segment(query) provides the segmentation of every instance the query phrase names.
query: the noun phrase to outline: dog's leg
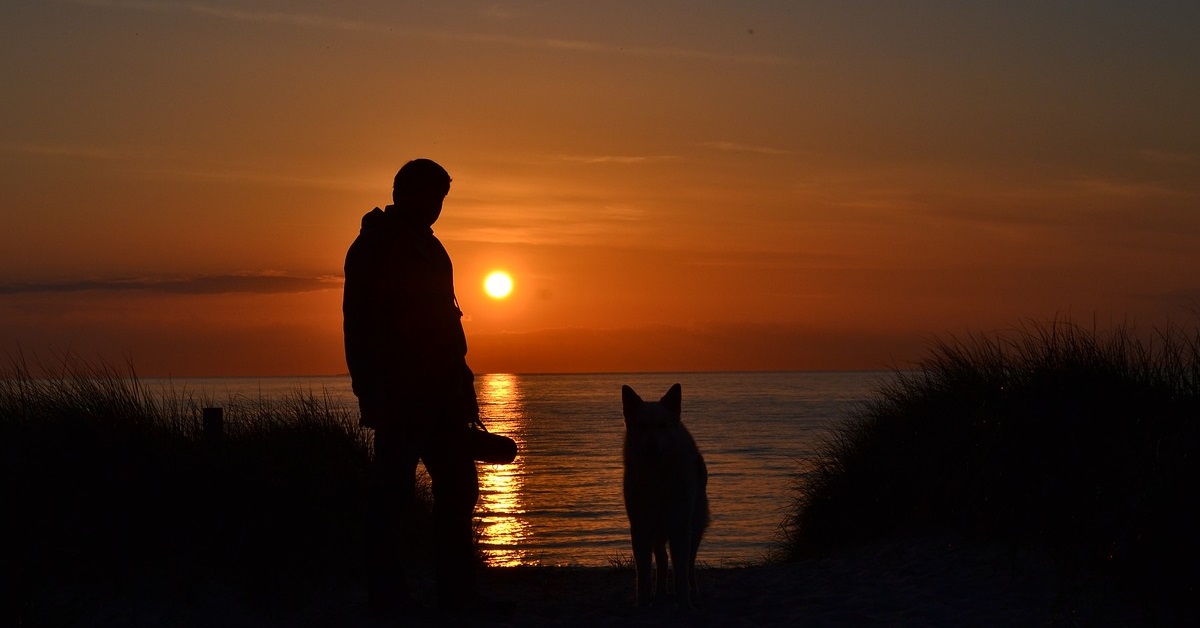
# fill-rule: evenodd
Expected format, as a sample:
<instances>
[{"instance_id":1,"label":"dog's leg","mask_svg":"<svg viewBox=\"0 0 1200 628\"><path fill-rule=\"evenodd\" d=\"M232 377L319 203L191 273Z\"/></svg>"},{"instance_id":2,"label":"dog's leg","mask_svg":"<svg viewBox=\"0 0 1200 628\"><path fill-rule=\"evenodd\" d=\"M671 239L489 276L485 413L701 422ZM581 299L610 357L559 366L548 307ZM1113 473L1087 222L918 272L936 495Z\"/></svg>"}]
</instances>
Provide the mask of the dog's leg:
<instances>
[{"instance_id":1,"label":"dog's leg","mask_svg":"<svg viewBox=\"0 0 1200 628\"><path fill-rule=\"evenodd\" d=\"M696 581L696 558L700 542L700 535L694 535L691 542L691 546L688 574L688 583L690 588L691 598L693 602L699 602L700 594Z\"/></svg>"},{"instance_id":2,"label":"dog's leg","mask_svg":"<svg viewBox=\"0 0 1200 628\"><path fill-rule=\"evenodd\" d=\"M670 550L672 562L676 598L676 602L681 608L693 609L691 585L695 582L692 574L694 558L692 551L691 535L686 532L680 532L671 536L670 541Z\"/></svg>"},{"instance_id":3,"label":"dog's leg","mask_svg":"<svg viewBox=\"0 0 1200 628\"><path fill-rule=\"evenodd\" d=\"M631 531L636 577L636 605L640 607L650 606L652 598L651 587L652 583L651 560L652 545L648 534L638 530Z\"/></svg>"},{"instance_id":4,"label":"dog's leg","mask_svg":"<svg viewBox=\"0 0 1200 628\"><path fill-rule=\"evenodd\" d=\"M664 599L670 595L670 590L668 586L668 582L669 566L668 562L667 549L665 541L659 541L654 544L654 553L656 572L655 599Z\"/></svg>"},{"instance_id":5,"label":"dog's leg","mask_svg":"<svg viewBox=\"0 0 1200 628\"><path fill-rule=\"evenodd\" d=\"M692 543L693 546L688 566L687 578L690 591L690 600L698 603L700 595L696 579L696 551L698 548L698 543Z\"/></svg>"}]
</instances>

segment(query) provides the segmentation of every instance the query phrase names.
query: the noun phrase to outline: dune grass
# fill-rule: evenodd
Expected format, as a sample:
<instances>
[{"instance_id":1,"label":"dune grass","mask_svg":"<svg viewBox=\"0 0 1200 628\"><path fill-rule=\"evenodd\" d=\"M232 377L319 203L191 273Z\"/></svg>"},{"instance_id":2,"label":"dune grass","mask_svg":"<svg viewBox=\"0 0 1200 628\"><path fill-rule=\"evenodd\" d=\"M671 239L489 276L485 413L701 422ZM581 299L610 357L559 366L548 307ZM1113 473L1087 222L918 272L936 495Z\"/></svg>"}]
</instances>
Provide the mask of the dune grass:
<instances>
[{"instance_id":1,"label":"dune grass","mask_svg":"<svg viewBox=\"0 0 1200 628\"><path fill-rule=\"evenodd\" d=\"M1014 331L939 342L915 370L897 372L826 443L822 452L800 470L796 503L784 525L783 553L793 559L821 555L837 547L905 536L950 533L1034 549L1057 560L1071 573L1101 573L1150 598L1191 604L1197 592L1200 521L1193 506L1200 489L1197 461L1200 418L1200 334L1174 330L1139 337L1126 325L1104 334L1066 321L1029 325Z\"/></svg>"},{"instance_id":2,"label":"dune grass","mask_svg":"<svg viewBox=\"0 0 1200 628\"><path fill-rule=\"evenodd\" d=\"M286 399L232 399L221 402L197 399L185 391L150 390L129 370L67 358L50 368L17 360L0 373L0 447L4 468L0 489L5 521L0 572L13 587L6 590L5 617L36 618L64 589L94 592L148 579L164 579L178 583L218 582L249 602L300 596L332 582L361 579L364 494L371 452L369 434L357 426L357 413L333 405L323 392L298 390ZM200 420L203 406L223 406L225 428L218 439L206 437ZM409 536L424 537L430 525L428 484L424 482ZM428 558L428 543L413 543L415 562Z\"/></svg>"}]
</instances>

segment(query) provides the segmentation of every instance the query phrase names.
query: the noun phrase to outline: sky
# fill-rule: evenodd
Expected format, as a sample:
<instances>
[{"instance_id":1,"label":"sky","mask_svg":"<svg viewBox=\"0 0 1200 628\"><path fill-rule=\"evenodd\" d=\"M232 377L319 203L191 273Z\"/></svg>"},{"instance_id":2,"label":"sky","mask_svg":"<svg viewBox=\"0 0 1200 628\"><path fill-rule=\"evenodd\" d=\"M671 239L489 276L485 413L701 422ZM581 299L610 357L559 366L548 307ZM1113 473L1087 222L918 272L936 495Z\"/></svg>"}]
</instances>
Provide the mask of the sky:
<instances>
[{"instance_id":1,"label":"sky","mask_svg":"<svg viewBox=\"0 0 1200 628\"><path fill-rule=\"evenodd\" d=\"M0 12L0 349L10 359L49 361L68 355L130 365L142 376L308 375L345 373L340 312L342 263L364 212L390 202L391 179L402 163L420 156L441 162L455 180L435 231L453 257L472 369L483 372L885 369L913 364L936 339L1010 329L1026 322L1071 319L1084 324L1195 325L1200 290L1200 5L1193 2L916 2L698 1L526 2L8 0ZM504 300L483 293L484 276L497 268L511 273L515 290Z\"/></svg>"}]
</instances>

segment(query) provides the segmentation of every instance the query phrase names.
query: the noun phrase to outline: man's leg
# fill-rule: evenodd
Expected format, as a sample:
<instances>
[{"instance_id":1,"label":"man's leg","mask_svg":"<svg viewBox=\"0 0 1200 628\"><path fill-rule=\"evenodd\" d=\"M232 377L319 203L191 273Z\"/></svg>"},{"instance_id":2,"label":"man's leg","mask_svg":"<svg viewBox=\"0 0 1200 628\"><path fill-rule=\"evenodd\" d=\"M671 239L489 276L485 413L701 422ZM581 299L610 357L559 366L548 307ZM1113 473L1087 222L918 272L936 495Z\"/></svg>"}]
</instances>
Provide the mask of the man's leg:
<instances>
[{"instance_id":1,"label":"man's leg","mask_svg":"<svg viewBox=\"0 0 1200 628\"><path fill-rule=\"evenodd\" d=\"M465 451L459 434L442 434L432 440L428 451L422 456L431 480L434 499L435 544L437 555L437 581L439 604L446 609L476 597L473 514L478 497L478 475L475 463Z\"/></svg>"},{"instance_id":2,"label":"man's leg","mask_svg":"<svg viewBox=\"0 0 1200 628\"><path fill-rule=\"evenodd\" d=\"M415 503L415 474L418 458L416 445L399 430L378 428L374 432L374 458L369 481L366 520L365 557L368 597L372 609L381 611L411 603L404 573L404 543L401 529L405 518Z\"/></svg>"}]
</instances>

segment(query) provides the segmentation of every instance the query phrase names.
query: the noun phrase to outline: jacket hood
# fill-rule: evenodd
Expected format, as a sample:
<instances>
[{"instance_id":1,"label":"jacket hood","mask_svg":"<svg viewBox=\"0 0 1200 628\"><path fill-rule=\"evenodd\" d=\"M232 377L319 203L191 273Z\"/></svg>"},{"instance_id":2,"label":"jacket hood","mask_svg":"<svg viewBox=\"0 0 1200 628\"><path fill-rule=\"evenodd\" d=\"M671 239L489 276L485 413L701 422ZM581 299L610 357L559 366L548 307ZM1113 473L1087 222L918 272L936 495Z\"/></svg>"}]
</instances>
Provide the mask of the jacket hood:
<instances>
[{"instance_id":1,"label":"jacket hood","mask_svg":"<svg viewBox=\"0 0 1200 628\"><path fill-rule=\"evenodd\" d=\"M371 233L386 233L400 230L418 233L432 233L432 228L422 225L415 224L405 220L403 214L392 205L388 205L385 209L375 208L362 217L360 233L364 234Z\"/></svg>"},{"instance_id":2,"label":"jacket hood","mask_svg":"<svg viewBox=\"0 0 1200 628\"><path fill-rule=\"evenodd\" d=\"M361 232L366 232L385 228L385 223L387 219L384 211L376 207L362 217L361 226Z\"/></svg>"}]
</instances>

